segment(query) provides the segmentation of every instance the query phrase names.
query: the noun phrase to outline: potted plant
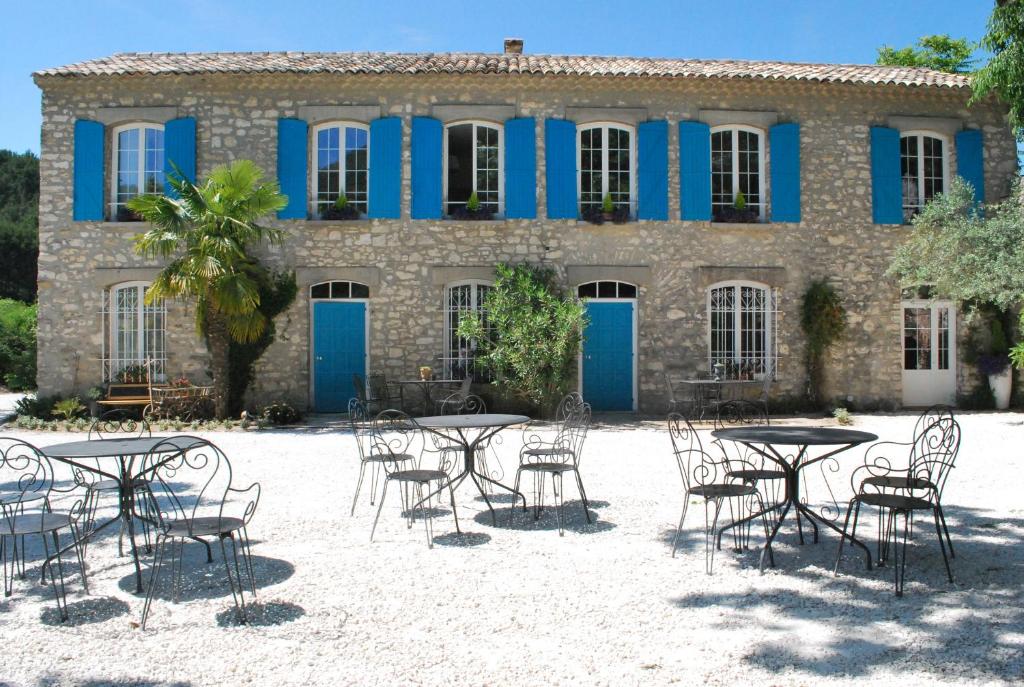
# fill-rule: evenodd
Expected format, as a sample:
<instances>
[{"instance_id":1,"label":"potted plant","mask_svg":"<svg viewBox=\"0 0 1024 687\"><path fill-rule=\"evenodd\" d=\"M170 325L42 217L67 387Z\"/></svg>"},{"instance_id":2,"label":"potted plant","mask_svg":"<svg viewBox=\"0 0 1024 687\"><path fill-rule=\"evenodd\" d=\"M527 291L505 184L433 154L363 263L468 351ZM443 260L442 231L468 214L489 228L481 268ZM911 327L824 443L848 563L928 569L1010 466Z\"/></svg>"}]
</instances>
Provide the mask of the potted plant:
<instances>
[{"instance_id":1,"label":"potted plant","mask_svg":"<svg viewBox=\"0 0 1024 687\"><path fill-rule=\"evenodd\" d=\"M995 401L995 408L1003 411L1009 407L1012 379L1010 367L1009 347L1002 324L998 317L991 320L988 351L977 356L977 364L979 373L986 376Z\"/></svg>"},{"instance_id":2,"label":"potted plant","mask_svg":"<svg viewBox=\"0 0 1024 687\"><path fill-rule=\"evenodd\" d=\"M433 372L431 366L420 366L419 371L420 379L424 381L428 381L432 378Z\"/></svg>"},{"instance_id":3,"label":"potted plant","mask_svg":"<svg viewBox=\"0 0 1024 687\"><path fill-rule=\"evenodd\" d=\"M97 417L100 413L99 405L98 401L104 398L106 391L102 386L96 385L89 388L86 393L88 400L89 414L94 417Z\"/></svg>"},{"instance_id":4,"label":"potted plant","mask_svg":"<svg viewBox=\"0 0 1024 687\"><path fill-rule=\"evenodd\" d=\"M718 208L715 212L715 221L720 222L743 223L757 223L760 219L757 211L748 207L744 193L741 191L736 193L732 207Z\"/></svg>"},{"instance_id":5,"label":"potted plant","mask_svg":"<svg viewBox=\"0 0 1024 687\"><path fill-rule=\"evenodd\" d=\"M116 221L121 222L139 222L143 221L143 217L138 213L125 205L121 205L117 207L116 216Z\"/></svg>"},{"instance_id":6,"label":"potted plant","mask_svg":"<svg viewBox=\"0 0 1024 687\"><path fill-rule=\"evenodd\" d=\"M453 214L454 218L460 220L480 221L493 219L493 212L482 207L477 192L473 192L467 201L465 206L457 208Z\"/></svg>"},{"instance_id":7,"label":"potted plant","mask_svg":"<svg viewBox=\"0 0 1024 687\"><path fill-rule=\"evenodd\" d=\"M581 216L583 220L591 223L600 225L607 221L619 224L624 223L629 221L629 211L628 206L616 205L613 201L611 194L609 193L603 197L600 208L595 208L592 206L584 206L581 211Z\"/></svg>"},{"instance_id":8,"label":"potted plant","mask_svg":"<svg viewBox=\"0 0 1024 687\"><path fill-rule=\"evenodd\" d=\"M347 197L344 193L340 193L334 203L321 210L320 217L323 220L352 220L359 219L360 215L359 211L352 205L348 201Z\"/></svg>"}]
</instances>

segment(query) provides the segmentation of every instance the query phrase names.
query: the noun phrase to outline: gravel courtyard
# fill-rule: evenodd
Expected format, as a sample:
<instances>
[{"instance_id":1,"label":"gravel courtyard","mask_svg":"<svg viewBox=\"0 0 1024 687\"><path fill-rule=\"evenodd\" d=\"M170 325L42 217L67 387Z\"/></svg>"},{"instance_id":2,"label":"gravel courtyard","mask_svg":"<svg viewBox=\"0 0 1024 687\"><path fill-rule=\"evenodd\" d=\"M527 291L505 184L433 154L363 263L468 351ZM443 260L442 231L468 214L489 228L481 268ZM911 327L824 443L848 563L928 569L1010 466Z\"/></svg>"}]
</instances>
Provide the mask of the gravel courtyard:
<instances>
[{"instance_id":1,"label":"gravel courtyard","mask_svg":"<svg viewBox=\"0 0 1024 687\"><path fill-rule=\"evenodd\" d=\"M395 493L390 494L374 544L368 541L374 513L365 488L354 517L348 516L358 467L352 436L331 423L292 430L208 434L232 459L237 484L261 481L264 495L250 531L259 589L252 625L237 626L220 559L208 566L198 544L187 546L182 603L156 599L146 632L138 629L143 597L135 595L130 558L118 558L116 529L87 550L92 595L84 596L76 568L68 576L71 623L60 624L49 587L38 585L38 555L27 580L16 580L13 596L0 601L0 685L473 684L826 684L865 679L906 684L1018 683L1024 676L1024 414L960 414L964 441L943 499L956 550L954 585L947 582L933 529L919 525L909 555L905 598L894 598L890 567L867 572L860 557L848 553L837 578L832 575L838 537L827 531L818 545L800 545L789 520L774 547L777 567L758 574L757 529L749 552L735 553L725 546L716 558L714 576L704 574L703 507L693 504L677 558L670 558L672 532L682 504L680 482L663 422L603 419L588 436L581 467L595 522L586 524L574 485L567 488L567 532L561 539L550 508L538 522L518 511L509 527L509 500L497 502L498 528L467 485L456 493L463 535L456 535L447 509L435 520L436 547L428 551L421 525L406 530ZM916 417L907 415L855 416L855 427L894 440L908 440ZM843 470L829 479L841 503L849 496L848 472L861 460L863 448L840 455ZM511 481L521 432L509 428L500 447L507 481ZM84 436L0 430L43 446ZM825 499L824 485L810 480L810 500ZM873 515L859 529L866 540L872 534Z\"/></svg>"}]
</instances>

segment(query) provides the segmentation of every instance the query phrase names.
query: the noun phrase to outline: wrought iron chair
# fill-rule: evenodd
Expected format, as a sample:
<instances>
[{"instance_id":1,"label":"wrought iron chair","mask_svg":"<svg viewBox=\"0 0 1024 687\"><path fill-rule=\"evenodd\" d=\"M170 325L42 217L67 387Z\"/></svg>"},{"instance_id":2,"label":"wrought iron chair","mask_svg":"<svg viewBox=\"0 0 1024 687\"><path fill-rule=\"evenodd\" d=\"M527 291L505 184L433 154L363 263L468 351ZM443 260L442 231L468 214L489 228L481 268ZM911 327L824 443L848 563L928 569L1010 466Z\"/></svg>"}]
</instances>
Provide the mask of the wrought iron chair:
<instances>
[{"instance_id":1,"label":"wrought iron chair","mask_svg":"<svg viewBox=\"0 0 1024 687\"><path fill-rule=\"evenodd\" d=\"M752 500L758 504L767 539L769 528L767 520L763 515L764 507L759 491L754 486L733 475L754 467L741 460L728 457L717 443L710 445L720 455L714 455L705 451L695 429L687 419L680 414L674 413L668 416L668 428L674 454L683 483L684 503L678 526L673 538L672 557L677 549L679 536L684 524L691 496L703 498L705 508L705 567L707 575L713 573L714 552L720 541L720 535L716 538L716 529L724 502L728 500L734 526L738 523L745 513L744 506Z\"/></svg>"},{"instance_id":2,"label":"wrought iron chair","mask_svg":"<svg viewBox=\"0 0 1024 687\"><path fill-rule=\"evenodd\" d=\"M444 462L451 452L439 452L440 460L437 468L423 468L420 463L424 448L423 430L412 418L403 412L394 410L384 410L373 421L371 441L371 455L380 456L380 464L386 473L380 502L370 535L371 543L385 502L388 484L395 482L401 490L403 508L408 528L412 527L417 509L423 519L429 548L433 549L433 518L432 497L447 488L449 494L456 531L460 533L454 496L450 475L453 466Z\"/></svg>"},{"instance_id":3,"label":"wrought iron chair","mask_svg":"<svg viewBox=\"0 0 1024 687\"><path fill-rule=\"evenodd\" d=\"M546 441L535 434L524 437L524 445L520 453L514 489L518 492L523 472L529 472L533 477L534 519L538 521L543 506L545 476L551 476L560 536L564 536L564 486L563 477L565 473L572 473L576 480L586 520L590 524L589 502L580 475L579 468L583 446L591 421L592 410L589 404L585 403L581 395L574 392L563 398L556 412L556 419L560 425L553 441ZM514 516L514 507L511 512Z\"/></svg>"},{"instance_id":4,"label":"wrought iron chair","mask_svg":"<svg viewBox=\"0 0 1024 687\"><path fill-rule=\"evenodd\" d=\"M88 440L101 440L111 438L138 438L151 436L151 429L147 420L126 409L114 409L102 413L92 424L87 436ZM115 480L101 477L94 473L76 468L73 472L76 484L85 488L85 516L83 526L86 533L92 533L101 495L105 493L116 495L119 490L119 483ZM154 516L148 482L144 480L138 480L135 486L137 502L142 504L144 516L141 520L147 554L152 550L151 538L148 523ZM124 521L122 521L118 542L118 555L123 556ZM80 459L81 463L88 459L100 469L100 458ZM83 557L88 547L87 543L83 545Z\"/></svg>"},{"instance_id":5,"label":"wrought iron chair","mask_svg":"<svg viewBox=\"0 0 1024 687\"><path fill-rule=\"evenodd\" d=\"M434 401L434 406L435 413L439 415L452 414L467 414L460 412L455 412L452 408L457 408L459 403L464 402L467 398L471 396L471 387L473 379L470 375L466 375L460 380L458 389L446 396L445 398ZM470 409L467 413L486 412L486 407L483 411ZM474 396L478 402L483 403L479 396Z\"/></svg>"},{"instance_id":6,"label":"wrought iron chair","mask_svg":"<svg viewBox=\"0 0 1024 687\"><path fill-rule=\"evenodd\" d=\"M233 486L233 472L227 456L216 446L207 440L192 436L175 436L157 444L147 457L147 472L157 508L156 539L148 591L142 612L141 627L145 628L166 555L170 549L174 601L180 597L184 540L210 537L218 540L234 604L240 621L246 623L245 592L242 569L248 578L250 591L256 598L256 584L247 529L259 503L261 487L255 482L242 490ZM231 553L229 557L226 541L231 541Z\"/></svg>"},{"instance_id":7,"label":"wrought iron chair","mask_svg":"<svg viewBox=\"0 0 1024 687\"><path fill-rule=\"evenodd\" d=\"M768 507L770 516L774 516L776 510L784 504L786 473L761 453L737 442L726 442L716 439L712 443L717 444L724 454L737 461L743 466L729 472L729 477L739 479L746 483L756 487L761 495L761 501ZM715 419L715 429L752 425L770 426L770 419L760 404L746 400L732 400L724 402L718 406ZM750 525L754 516L749 516L744 529L744 546L749 541Z\"/></svg>"},{"instance_id":8,"label":"wrought iron chair","mask_svg":"<svg viewBox=\"0 0 1024 687\"><path fill-rule=\"evenodd\" d=\"M771 390L774 380L776 368L774 363L770 361L765 363L764 375L761 388L756 403L762 407L765 416L769 416L769 401Z\"/></svg>"},{"instance_id":9,"label":"wrought iron chair","mask_svg":"<svg viewBox=\"0 0 1024 687\"><path fill-rule=\"evenodd\" d=\"M367 379L369 395L368 399L371 404L379 405L381 409L390 408L404 408L404 399L401 385L388 382L385 374L381 372L369 374Z\"/></svg>"},{"instance_id":10,"label":"wrought iron chair","mask_svg":"<svg viewBox=\"0 0 1024 687\"><path fill-rule=\"evenodd\" d=\"M723 385L714 381L716 377L705 371L702 370L697 372L696 379L701 380L705 380L709 383L703 383L696 386L694 402L695 404L694 412L699 414L698 420L703 421L708 412L717 413L718 406L723 402L722 387Z\"/></svg>"},{"instance_id":11,"label":"wrought iron chair","mask_svg":"<svg viewBox=\"0 0 1024 687\"><path fill-rule=\"evenodd\" d=\"M934 422L922 431L916 439L910 465L906 468L893 468L886 456L872 453L879 444L869 447L867 462L855 470L850 479L855 493L848 506L834 571L838 573L847 532L855 536L861 505L877 507L880 512L880 534L885 536L887 549L891 545L894 573L894 591L897 596L903 596L907 546L913 513L919 511L931 513L949 581L954 582L946 548L948 536L941 504L941 495L950 471L954 467L961 436L959 425L950 415ZM899 541L899 515L904 519L902 547Z\"/></svg>"},{"instance_id":12,"label":"wrought iron chair","mask_svg":"<svg viewBox=\"0 0 1024 687\"><path fill-rule=\"evenodd\" d=\"M70 532L80 569L83 587L88 594L88 583L78 524L84 512L84 499L76 499L66 512L53 511L51 497L54 490L54 475L51 461L32 445L15 438L0 438L0 558L3 562L4 594L8 597L12 595L14 576L24 579L26 567L26 537L39 536L44 548L45 561L42 567L41 581L45 583L47 568L61 620L69 619L63 563L61 556L60 533L64 529ZM53 572L50 548L51 542L54 547L54 559L57 565L57 573Z\"/></svg>"},{"instance_id":13,"label":"wrought iron chair","mask_svg":"<svg viewBox=\"0 0 1024 687\"><path fill-rule=\"evenodd\" d=\"M438 407L439 415L467 415L487 413L486 402L476 394L468 394L464 395L460 392L456 392L440 402ZM478 471L496 480L500 480L503 476L503 470L500 460L494 447L502 442L501 434L495 434L488 439L480 443L477 447L475 458ZM444 438L434 433L429 433L436 450L456 450L460 455L463 450L462 445L445 442ZM484 480L481 486L490 494L493 494L493 484ZM491 466L492 459L496 469L492 471Z\"/></svg>"},{"instance_id":14,"label":"wrought iron chair","mask_svg":"<svg viewBox=\"0 0 1024 687\"><path fill-rule=\"evenodd\" d=\"M349 400L348 409L350 425L357 448L360 464L360 468L355 493L353 498L350 516L354 516L358 498L362 487L367 468L371 470L370 493L370 505L375 505L380 470L383 462L393 458L373 452L373 429L372 420L367 412L366 405L355 398ZM407 461L415 458L410 455L394 459Z\"/></svg>"},{"instance_id":15,"label":"wrought iron chair","mask_svg":"<svg viewBox=\"0 0 1024 687\"><path fill-rule=\"evenodd\" d=\"M676 386L673 382L671 377L667 372L665 375L666 384L668 392L669 404L668 412L671 413L681 412L684 406L692 404L687 400L679 398Z\"/></svg>"}]
</instances>

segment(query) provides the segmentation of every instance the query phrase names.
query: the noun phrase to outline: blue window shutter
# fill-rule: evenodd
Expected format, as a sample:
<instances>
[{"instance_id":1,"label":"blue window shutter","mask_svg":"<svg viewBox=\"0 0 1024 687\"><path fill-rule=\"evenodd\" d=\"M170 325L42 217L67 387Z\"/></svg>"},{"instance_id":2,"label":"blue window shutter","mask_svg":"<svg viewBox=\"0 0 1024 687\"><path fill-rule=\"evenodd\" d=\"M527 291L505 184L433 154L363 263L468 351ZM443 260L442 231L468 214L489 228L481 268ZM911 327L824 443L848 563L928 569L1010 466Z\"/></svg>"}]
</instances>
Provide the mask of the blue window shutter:
<instances>
[{"instance_id":1,"label":"blue window shutter","mask_svg":"<svg viewBox=\"0 0 1024 687\"><path fill-rule=\"evenodd\" d=\"M772 126L769 131L771 196L771 221L776 222L801 222L800 153L800 126L796 123L785 123Z\"/></svg>"},{"instance_id":2,"label":"blue window shutter","mask_svg":"<svg viewBox=\"0 0 1024 687\"><path fill-rule=\"evenodd\" d=\"M955 137L955 141L957 156L957 174L974 187L976 203L985 203L983 152L983 136L981 130L970 129L958 132Z\"/></svg>"},{"instance_id":3,"label":"blue window shutter","mask_svg":"<svg viewBox=\"0 0 1024 687\"><path fill-rule=\"evenodd\" d=\"M546 119L545 124L545 138L547 213L548 219L576 219L578 215L577 167L576 144L576 125L572 121L557 119Z\"/></svg>"},{"instance_id":4,"label":"blue window shutter","mask_svg":"<svg viewBox=\"0 0 1024 687\"><path fill-rule=\"evenodd\" d=\"M416 219L439 219L442 215L442 142L443 126L439 120L427 117L414 117L412 121L411 144L412 172L411 170L412 196L411 218Z\"/></svg>"},{"instance_id":5,"label":"blue window shutter","mask_svg":"<svg viewBox=\"0 0 1024 687\"><path fill-rule=\"evenodd\" d=\"M183 117L166 122L164 132L164 170L167 177L173 172L172 162L189 182L195 183L196 177L196 120L192 117ZM165 194L172 197L177 197L176 193L169 183L165 183Z\"/></svg>"},{"instance_id":6,"label":"blue window shutter","mask_svg":"<svg viewBox=\"0 0 1024 687\"><path fill-rule=\"evenodd\" d=\"M531 118L508 119L504 125L505 165L504 163L505 185L504 191L505 217L515 219L532 219L536 217L536 163L535 120Z\"/></svg>"},{"instance_id":7,"label":"blue window shutter","mask_svg":"<svg viewBox=\"0 0 1024 687\"><path fill-rule=\"evenodd\" d=\"M102 123L78 118L75 122L74 132L73 195L73 220L78 221L102 221L104 217L103 191L104 187L104 127Z\"/></svg>"},{"instance_id":8,"label":"blue window shutter","mask_svg":"<svg viewBox=\"0 0 1024 687\"><path fill-rule=\"evenodd\" d=\"M307 160L308 126L304 120L289 118L279 118L278 123L278 154L277 171L281 192L288 197L288 205L277 213L278 219L305 219L307 215Z\"/></svg>"},{"instance_id":9,"label":"blue window shutter","mask_svg":"<svg viewBox=\"0 0 1024 687\"><path fill-rule=\"evenodd\" d=\"M679 126L680 192L681 220L707 221L711 220L710 139L710 128L708 124L695 121L680 121Z\"/></svg>"},{"instance_id":10,"label":"blue window shutter","mask_svg":"<svg viewBox=\"0 0 1024 687\"><path fill-rule=\"evenodd\" d=\"M638 180L637 184L638 196L638 219L655 220L668 220L668 121L660 120L641 123L638 127Z\"/></svg>"},{"instance_id":11,"label":"blue window shutter","mask_svg":"<svg viewBox=\"0 0 1024 687\"><path fill-rule=\"evenodd\" d=\"M898 130L884 127L871 127L870 133L871 147L872 194L873 220L874 224L903 224L902 190L900 152L900 136Z\"/></svg>"},{"instance_id":12,"label":"blue window shutter","mask_svg":"<svg viewBox=\"0 0 1024 687\"><path fill-rule=\"evenodd\" d=\"M368 206L368 217L375 218L397 219L401 217L402 126L400 117L388 117L374 120L370 125L369 191Z\"/></svg>"}]
</instances>

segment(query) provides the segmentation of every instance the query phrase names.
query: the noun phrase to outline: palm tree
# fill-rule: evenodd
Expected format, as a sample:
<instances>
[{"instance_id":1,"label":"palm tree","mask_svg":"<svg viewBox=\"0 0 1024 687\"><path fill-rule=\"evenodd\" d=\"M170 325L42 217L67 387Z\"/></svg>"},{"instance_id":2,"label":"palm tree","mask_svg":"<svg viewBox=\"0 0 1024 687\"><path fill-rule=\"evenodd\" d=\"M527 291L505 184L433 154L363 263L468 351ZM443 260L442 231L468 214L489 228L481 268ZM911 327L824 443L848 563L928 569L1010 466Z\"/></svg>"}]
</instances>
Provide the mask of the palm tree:
<instances>
[{"instance_id":1,"label":"palm tree","mask_svg":"<svg viewBox=\"0 0 1024 687\"><path fill-rule=\"evenodd\" d=\"M190 183L176 167L167 179L175 195L143 195L128 202L129 207L151 223L150 229L135 238L136 250L140 255L169 261L147 290L147 303L166 298L194 300L196 329L205 338L211 359L217 417L223 419L228 416L229 342L249 343L259 338L267 323L260 310L259 283L263 270L258 261L247 253L247 247L265 240L277 245L283 241L284 232L277 228L260 226L257 222L268 214L284 207L287 203L276 182L264 182L262 170L250 160L239 160L228 166L217 167L200 185Z\"/></svg>"}]
</instances>

